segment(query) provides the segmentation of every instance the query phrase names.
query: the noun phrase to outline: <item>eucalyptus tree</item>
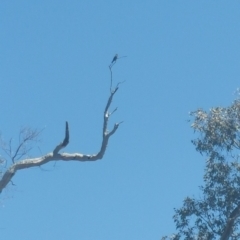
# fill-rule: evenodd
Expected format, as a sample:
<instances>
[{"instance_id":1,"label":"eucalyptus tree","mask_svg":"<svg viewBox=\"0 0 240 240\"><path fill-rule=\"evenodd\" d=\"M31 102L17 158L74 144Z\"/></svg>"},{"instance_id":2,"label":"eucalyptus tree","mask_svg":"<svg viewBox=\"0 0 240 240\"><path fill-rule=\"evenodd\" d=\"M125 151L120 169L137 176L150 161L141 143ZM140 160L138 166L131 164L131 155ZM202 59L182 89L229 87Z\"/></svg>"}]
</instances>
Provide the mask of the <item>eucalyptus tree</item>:
<instances>
[{"instance_id":1,"label":"eucalyptus tree","mask_svg":"<svg viewBox=\"0 0 240 240\"><path fill-rule=\"evenodd\" d=\"M171 239L175 240L182 239L192 239L205 240L216 239L225 240L229 239L234 240L240 239L240 166L239 162L240 138L240 105L239 90L237 90L238 95L232 104L227 107L215 107L207 111L199 109L190 113L193 118L191 127L198 136L192 142L198 152L206 158L206 164L203 178L204 183L200 188L201 198L190 197L186 197L181 208L175 209L175 213L173 217L176 227L176 233L161 239Z\"/></svg>"}]
</instances>

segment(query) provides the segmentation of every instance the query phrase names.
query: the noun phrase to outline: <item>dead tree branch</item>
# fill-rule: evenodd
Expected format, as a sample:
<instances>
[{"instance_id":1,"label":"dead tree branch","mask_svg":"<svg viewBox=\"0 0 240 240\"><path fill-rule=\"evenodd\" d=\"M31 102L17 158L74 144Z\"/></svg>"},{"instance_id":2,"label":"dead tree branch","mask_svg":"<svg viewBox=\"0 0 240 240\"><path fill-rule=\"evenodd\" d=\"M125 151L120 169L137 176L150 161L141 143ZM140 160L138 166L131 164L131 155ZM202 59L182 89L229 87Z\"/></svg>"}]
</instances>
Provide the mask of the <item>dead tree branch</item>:
<instances>
[{"instance_id":1,"label":"dead tree branch","mask_svg":"<svg viewBox=\"0 0 240 240\"><path fill-rule=\"evenodd\" d=\"M87 155L89 154L73 153L59 153L59 151L68 145L69 141L69 131L68 122L66 122L65 133L65 137L62 143L56 146L53 151L43 156L37 158L33 158L21 160L12 164L3 175L0 181L0 194L7 185L11 180L18 170L26 169L33 167L37 167L47 163L51 161L78 161L82 162L89 161L94 161L102 159L105 153L108 143L109 139L116 131L121 123L116 123L111 131L107 131L108 121L111 114L109 112L109 108L111 104L113 98L119 87L120 82L115 89L111 92L106 105L104 112L103 128L102 137L102 142L100 150L97 154ZM13 160L18 154L19 150L21 147L20 145L13 156ZM113 112L117 110L115 109Z\"/></svg>"},{"instance_id":2,"label":"dead tree branch","mask_svg":"<svg viewBox=\"0 0 240 240\"><path fill-rule=\"evenodd\" d=\"M19 135L19 144L16 150L14 152L13 149L13 139L11 138L7 144L0 136L0 146L1 148L12 161L12 163L15 163L15 161L20 159L24 156L26 156L28 152L32 149L32 146L31 145L33 141L38 141L38 137L42 130L40 131L39 131L36 129L32 129L28 127L24 127L20 130Z\"/></svg>"},{"instance_id":3,"label":"dead tree branch","mask_svg":"<svg viewBox=\"0 0 240 240\"><path fill-rule=\"evenodd\" d=\"M110 75L110 92L112 92L112 84L113 80L112 71L112 67L116 64L117 60L123 58L128 57L126 56L119 57L118 54L115 54L115 55L112 60L111 64L109 65ZM119 86L119 83L118 84Z\"/></svg>"}]
</instances>

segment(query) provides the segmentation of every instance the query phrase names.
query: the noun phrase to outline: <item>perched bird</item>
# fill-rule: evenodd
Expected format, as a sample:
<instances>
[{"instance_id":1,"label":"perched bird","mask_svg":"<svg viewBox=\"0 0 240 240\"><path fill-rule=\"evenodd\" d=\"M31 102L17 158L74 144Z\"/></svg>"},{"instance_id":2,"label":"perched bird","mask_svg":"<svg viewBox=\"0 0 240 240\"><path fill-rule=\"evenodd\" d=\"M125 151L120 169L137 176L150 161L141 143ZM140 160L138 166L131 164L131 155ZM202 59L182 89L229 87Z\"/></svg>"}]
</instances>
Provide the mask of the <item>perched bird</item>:
<instances>
[{"instance_id":1,"label":"perched bird","mask_svg":"<svg viewBox=\"0 0 240 240\"><path fill-rule=\"evenodd\" d=\"M112 62L112 63L116 62L117 58L118 58L118 54L116 54L113 59Z\"/></svg>"}]
</instances>

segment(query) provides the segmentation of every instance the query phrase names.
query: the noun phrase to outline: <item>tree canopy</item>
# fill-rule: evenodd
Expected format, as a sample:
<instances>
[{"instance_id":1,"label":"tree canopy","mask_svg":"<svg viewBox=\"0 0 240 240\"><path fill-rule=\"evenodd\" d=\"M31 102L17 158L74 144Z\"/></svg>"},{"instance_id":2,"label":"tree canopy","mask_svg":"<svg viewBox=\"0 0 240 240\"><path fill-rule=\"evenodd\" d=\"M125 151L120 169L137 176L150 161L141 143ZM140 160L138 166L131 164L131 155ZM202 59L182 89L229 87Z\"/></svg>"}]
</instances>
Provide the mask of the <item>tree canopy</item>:
<instances>
[{"instance_id":1,"label":"tree canopy","mask_svg":"<svg viewBox=\"0 0 240 240\"><path fill-rule=\"evenodd\" d=\"M19 142L16 148L15 146L14 148L12 138L7 142L2 138L0 133L0 149L4 153L6 157L0 156L0 165L3 170L0 169L0 194L12 179L17 172L17 171L25 169L32 167L38 167L47 163L51 161L77 161L81 162L101 160L103 158L107 148L110 137L115 133L122 122L115 123L111 130L108 129L108 125L109 119L114 112L117 111L117 107L112 111L110 111L111 104L114 97L119 88L119 85L124 82L118 82L115 88L112 87L113 83L113 74L112 69L118 59L118 55L115 55L114 59L109 66L110 74L110 94L107 101L104 111L103 116L102 139L102 143L98 152L94 154L70 153L60 153L60 151L68 145L70 141L70 136L69 125L66 120L65 127L65 135L63 140L60 144L56 145L52 152L49 153L36 158L32 158L27 155L31 151L33 142L38 141L38 137L41 131L27 127L21 128L19 135Z\"/></svg>"},{"instance_id":2,"label":"tree canopy","mask_svg":"<svg viewBox=\"0 0 240 240\"><path fill-rule=\"evenodd\" d=\"M203 179L204 183L200 188L201 194L201 198L190 197L186 197L183 202L183 206L178 209L174 209L175 213L173 217L176 227L177 233L161 238L164 239L171 239L175 240L182 239L218 239L225 240L230 239L235 240L240 239L240 232L239 228L240 224L240 167L239 160L240 138L240 99L238 90L238 95L232 104L227 107L215 107L207 111L199 109L190 113L193 118L192 127L194 132L198 133L198 137L192 141L197 151L206 157L206 165Z\"/></svg>"}]
</instances>

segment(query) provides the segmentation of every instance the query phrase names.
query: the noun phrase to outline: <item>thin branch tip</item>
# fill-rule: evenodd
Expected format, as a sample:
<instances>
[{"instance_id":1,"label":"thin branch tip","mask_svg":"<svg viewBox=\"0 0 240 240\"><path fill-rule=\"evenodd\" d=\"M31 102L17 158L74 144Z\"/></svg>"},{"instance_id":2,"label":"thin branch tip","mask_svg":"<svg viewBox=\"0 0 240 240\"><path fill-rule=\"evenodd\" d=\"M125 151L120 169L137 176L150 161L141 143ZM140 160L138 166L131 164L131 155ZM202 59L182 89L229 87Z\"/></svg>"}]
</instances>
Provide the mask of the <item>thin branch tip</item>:
<instances>
[{"instance_id":1,"label":"thin branch tip","mask_svg":"<svg viewBox=\"0 0 240 240\"><path fill-rule=\"evenodd\" d=\"M114 128L118 128L124 121L122 121L118 123L115 123Z\"/></svg>"},{"instance_id":2,"label":"thin branch tip","mask_svg":"<svg viewBox=\"0 0 240 240\"><path fill-rule=\"evenodd\" d=\"M28 158L18 161L17 160L21 159L27 152L31 150L31 146L24 147L29 141L36 141L36 137L43 131L32 130L28 128L24 128L20 133L19 138L19 145L17 149L13 151L13 139L11 138L8 142L4 142L1 136L1 131L0 134L0 146L10 158L12 162L11 166L3 173L1 172L2 177L0 179L0 195L3 189L7 186L8 183L14 184L12 181L13 176L17 173L17 171L33 167L40 167L45 164L51 161L65 161L92 162L97 160L101 160L104 156L107 149L108 144L111 137L118 129L119 125L123 123L123 121L116 123L111 127L111 131L107 130L108 126L108 122L110 118L110 115L117 111L118 107L114 108L114 110L110 113L110 108L114 97L120 86L120 85L126 81L116 83L115 82L113 86L113 72L112 68L116 63L118 56L115 56L115 60L113 60L109 66L110 76L110 93L108 93L108 97L103 114L102 139L101 145L98 153L91 154L73 153L59 152L69 144L70 140L70 134L69 125L68 121L63 121L65 124L65 133L64 137L62 141L53 147L53 151L41 156L36 158ZM0 164L2 165L5 160L0 157Z\"/></svg>"}]
</instances>

